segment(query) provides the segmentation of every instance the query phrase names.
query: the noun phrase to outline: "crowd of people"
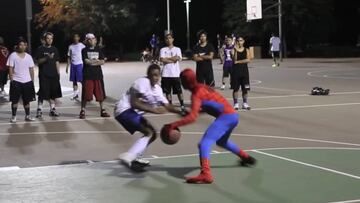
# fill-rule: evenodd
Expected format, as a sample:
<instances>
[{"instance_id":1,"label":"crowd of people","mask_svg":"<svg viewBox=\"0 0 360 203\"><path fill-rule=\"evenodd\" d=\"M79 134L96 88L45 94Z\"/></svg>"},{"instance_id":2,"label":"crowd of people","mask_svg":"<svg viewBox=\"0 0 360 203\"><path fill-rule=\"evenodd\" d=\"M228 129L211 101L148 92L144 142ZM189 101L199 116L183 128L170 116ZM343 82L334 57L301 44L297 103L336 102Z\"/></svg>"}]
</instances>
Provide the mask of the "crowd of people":
<instances>
[{"instance_id":1,"label":"crowd of people","mask_svg":"<svg viewBox=\"0 0 360 203\"><path fill-rule=\"evenodd\" d=\"M231 88L233 92L233 104L231 105L220 93L215 90L215 81L212 61L216 53L214 46L208 40L208 35L206 31L202 30L197 33L198 43L193 47L192 59L196 64L195 72L190 69L181 70L179 64L183 58L181 49L174 45L174 35L170 33L166 34L164 38L166 45L157 51L155 47L158 40L154 35L150 43L154 45L150 53L158 52L158 59L162 67L157 63L151 63L148 68L147 75L136 80L128 90L115 105L114 118L131 134L138 131L144 135L132 145L128 151L119 155L122 164L135 171L141 171L149 165L149 161L141 158L148 146L156 139L157 135L155 128L141 113L146 112L159 114L170 112L182 115L183 119L166 125L169 131L195 121L200 111L208 113L216 118L205 133L199 144L201 172L199 176L186 178L188 183L210 183L214 180L210 172L210 150L214 143L236 154L241 160L242 164L254 165L256 160L229 140L232 130L237 126L239 118L237 111L240 107L238 100L238 93L241 88L242 95L242 109L251 110L247 100L250 87L248 64L251 59L250 50L244 46L246 40L242 37L228 36L221 51L223 56L223 69L221 89ZM57 100L62 97L60 81L60 62L59 51L53 45L54 34L50 32L45 32L41 39L42 46L38 47L33 57L27 53L27 43L25 39L21 38L17 41L14 52L10 54L3 45L3 41L0 37L0 49L1 53L0 64L0 94L5 94L3 88L6 83L8 72L10 81L10 97L12 113L10 123L16 123L17 119L16 115L18 104L21 97L25 112L25 121L32 121L36 120L30 115L30 102L36 101L36 94L38 103L36 114L37 119L42 119L43 102L48 101L50 107L49 116L57 117L61 114L56 110ZM71 99L76 99L80 97L79 85L82 85L79 119L86 119L86 104L95 98L100 105L100 117L110 117L102 105L106 97L103 74L101 66L105 64L105 57L102 49L98 46L97 39L93 33L87 33L83 44L78 33L73 35L73 43L68 47L66 73L70 72L70 80L73 84L73 94ZM183 95L183 89L189 90L192 94L191 99L191 108L186 110ZM34 69L36 64L39 68L39 91L35 93L34 80ZM173 106L172 94L176 95L180 104L179 108ZM229 86L226 84L230 76ZM272 38L271 43L275 42Z\"/></svg>"},{"instance_id":2,"label":"crowd of people","mask_svg":"<svg viewBox=\"0 0 360 203\"><path fill-rule=\"evenodd\" d=\"M41 37L41 44L36 50L33 56L27 53L28 46L27 42L24 38L20 37L15 44L14 50L10 55L8 50L4 45L4 41L0 36L0 87L1 89L0 96L5 97L4 85L10 80L9 100L11 103L12 115L10 119L10 123L16 123L18 119L16 115L18 104L21 98L25 111L25 121L32 121L36 120L30 114L30 102L35 101L37 95L37 103L36 118L43 119L43 102L47 101L50 107L49 116L54 117L61 116L56 107L58 101L62 96L60 80L60 57L58 49L53 44L54 34L50 32L45 32ZM70 66L70 80L73 84L73 94L71 99L75 99L79 98L79 90L78 85L82 83L81 100L81 109L79 115L79 119L84 119L86 103L92 100L94 95L100 106L100 117L111 117L103 107L103 102L106 97L102 71L101 67L105 62L105 57L101 49L98 45L97 40L94 34L89 33L85 36L84 45L80 40L80 34L73 34L73 42L68 49L68 62L65 70L67 74ZM34 69L36 64L38 66L39 90L35 93L34 80Z\"/></svg>"}]
</instances>

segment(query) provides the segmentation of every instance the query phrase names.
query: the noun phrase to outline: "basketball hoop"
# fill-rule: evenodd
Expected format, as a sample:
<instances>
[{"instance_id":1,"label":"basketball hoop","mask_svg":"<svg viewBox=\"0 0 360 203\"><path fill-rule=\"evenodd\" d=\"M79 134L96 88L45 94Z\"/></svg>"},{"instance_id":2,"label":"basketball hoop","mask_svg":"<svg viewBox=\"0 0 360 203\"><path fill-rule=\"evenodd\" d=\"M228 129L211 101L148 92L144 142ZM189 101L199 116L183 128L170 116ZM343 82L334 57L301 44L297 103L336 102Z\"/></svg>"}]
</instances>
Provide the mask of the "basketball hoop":
<instances>
[{"instance_id":1,"label":"basketball hoop","mask_svg":"<svg viewBox=\"0 0 360 203\"><path fill-rule=\"evenodd\" d=\"M252 20L261 19L262 17L262 0L247 0L247 6L246 4L247 11L246 9L247 16L246 14L247 22L251 22Z\"/></svg>"}]
</instances>

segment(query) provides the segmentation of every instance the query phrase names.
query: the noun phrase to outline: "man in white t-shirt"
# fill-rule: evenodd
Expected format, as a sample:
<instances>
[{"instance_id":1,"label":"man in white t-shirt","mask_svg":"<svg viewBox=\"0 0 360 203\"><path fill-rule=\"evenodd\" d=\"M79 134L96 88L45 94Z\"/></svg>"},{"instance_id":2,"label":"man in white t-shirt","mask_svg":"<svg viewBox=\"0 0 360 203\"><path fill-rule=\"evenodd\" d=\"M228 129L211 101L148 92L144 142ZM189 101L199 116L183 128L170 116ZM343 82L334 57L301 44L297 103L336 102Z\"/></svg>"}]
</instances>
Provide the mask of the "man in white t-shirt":
<instances>
[{"instance_id":1,"label":"man in white t-shirt","mask_svg":"<svg viewBox=\"0 0 360 203\"><path fill-rule=\"evenodd\" d=\"M181 109L185 111L182 91L180 79L180 69L179 62L182 58L181 49L173 45L174 39L172 33L165 34L165 41L167 45L160 50L160 60L164 65L162 71L161 86L170 104L172 104L172 94L177 94L180 103Z\"/></svg>"},{"instance_id":2,"label":"man in white t-shirt","mask_svg":"<svg viewBox=\"0 0 360 203\"><path fill-rule=\"evenodd\" d=\"M84 44L80 42L80 38L79 34L74 34L73 37L73 43L69 46L67 56L68 54L68 57L66 69L66 73L68 73L68 69L70 64L70 81L73 82L73 95L71 99L75 99L79 97L78 86L78 82L82 83L83 77L83 68L82 53L82 49L86 47L85 46Z\"/></svg>"},{"instance_id":3,"label":"man in white t-shirt","mask_svg":"<svg viewBox=\"0 0 360 203\"><path fill-rule=\"evenodd\" d=\"M10 85L10 101L12 102L11 106L12 112L12 116L10 120L11 123L16 123L17 119L16 118L17 109L20 98L22 98L23 104L25 111L26 116L25 117L25 121L35 121L30 115L30 102L35 100L35 92L33 80L34 80L34 62L31 56L26 53L27 46L27 42L21 37L16 44L16 51L12 53L9 57L7 61L7 65L9 68L9 77L11 82Z\"/></svg>"},{"instance_id":4,"label":"man in white t-shirt","mask_svg":"<svg viewBox=\"0 0 360 203\"><path fill-rule=\"evenodd\" d=\"M118 156L122 164L131 169L138 172L143 171L143 168L149 165L149 161L140 158L148 146L156 139L157 135L156 131L152 124L148 120L143 117L139 111L161 114L169 111L180 114L181 112L168 103L168 100L164 97L162 89L158 84L160 77L160 66L153 64L147 68L147 76L137 79L130 88L115 105L114 113L115 118L128 132L132 134L138 131L144 134L142 137L138 139L128 151Z\"/></svg>"},{"instance_id":5,"label":"man in white t-shirt","mask_svg":"<svg viewBox=\"0 0 360 203\"><path fill-rule=\"evenodd\" d=\"M270 49L274 63L272 66L273 67L279 67L279 61L280 47L281 41L279 37L277 37L273 32L270 39Z\"/></svg>"}]
</instances>

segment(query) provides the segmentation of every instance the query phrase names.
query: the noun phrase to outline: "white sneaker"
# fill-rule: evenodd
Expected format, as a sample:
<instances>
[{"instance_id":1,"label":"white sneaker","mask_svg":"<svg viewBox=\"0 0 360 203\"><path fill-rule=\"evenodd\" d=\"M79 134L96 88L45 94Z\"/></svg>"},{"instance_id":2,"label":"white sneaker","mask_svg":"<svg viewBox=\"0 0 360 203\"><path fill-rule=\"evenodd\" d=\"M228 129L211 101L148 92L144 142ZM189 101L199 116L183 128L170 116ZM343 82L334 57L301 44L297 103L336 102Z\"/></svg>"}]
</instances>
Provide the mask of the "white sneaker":
<instances>
[{"instance_id":1,"label":"white sneaker","mask_svg":"<svg viewBox=\"0 0 360 203\"><path fill-rule=\"evenodd\" d=\"M225 88L225 85L224 84L219 88L222 90L226 89Z\"/></svg>"},{"instance_id":2,"label":"white sneaker","mask_svg":"<svg viewBox=\"0 0 360 203\"><path fill-rule=\"evenodd\" d=\"M16 123L17 121L17 120L16 116L12 116L10 119L10 123Z\"/></svg>"},{"instance_id":3,"label":"white sneaker","mask_svg":"<svg viewBox=\"0 0 360 203\"><path fill-rule=\"evenodd\" d=\"M237 110L239 109L239 104L237 103L234 104L234 109Z\"/></svg>"},{"instance_id":4,"label":"white sneaker","mask_svg":"<svg viewBox=\"0 0 360 203\"><path fill-rule=\"evenodd\" d=\"M122 164L127 165L125 166L131 167L132 160L133 162L136 158L136 155L126 152L127 153L120 154L119 157L118 157Z\"/></svg>"},{"instance_id":5,"label":"white sneaker","mask_svg":"<svg viewBox=\"0 0 360 203\"><path fill-rule=\"evenodd\" d=\"M78 92L74 92L71 98L71 100L75 100L75 99L79 98L79 96Z\"/></svg>"},{"instance_id":6,"label":"white sneaker","mask_svg":"<svg viewBox=\"0 0 360 203\"><path fill-rule=\"evenodd\" d=\"M5 97L6 96L6 92L4 91L0 91L0 97Z\"/></svg>"},{"instance_id":7,"label":"white sneaker","mask_svg":"<svg viewBox=\"0 0 360 203\"><path fill-rule=\"evenodd\" d=\"M25 121L31 121L29 122L34 121L36 120L32 117L33 116L28 115L26 116L25 117Z\"/></svg>"},{"instance_id":8,"label":"white sneaker","mask_svg":"<svg viewBox=\"0 0 360 203\"><path fill-rule=\"evenodd\" d=\"M273 69L274 68L278 66L275 64L272 65Z\"/></svg>"},{"instance_id":9,"label":"white sneaker","mask_svg":"<svg viewBox=\"0 0 360 203\"><path fill-rule=\"evenodd\" d=\"M247 103L243 103L242 105L242 109L250 110L251 108Z\"/></svg>"}]
</instances>

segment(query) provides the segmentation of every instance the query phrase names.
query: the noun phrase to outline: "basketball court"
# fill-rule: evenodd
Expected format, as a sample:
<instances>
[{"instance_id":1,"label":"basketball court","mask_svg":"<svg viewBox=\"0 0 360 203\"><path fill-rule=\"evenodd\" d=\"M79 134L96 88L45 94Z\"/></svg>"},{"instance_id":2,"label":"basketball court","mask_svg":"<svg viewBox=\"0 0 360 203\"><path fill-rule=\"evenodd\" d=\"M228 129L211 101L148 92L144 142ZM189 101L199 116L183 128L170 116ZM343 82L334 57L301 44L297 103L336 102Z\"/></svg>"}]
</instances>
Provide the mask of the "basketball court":
<instances>
[{"instance_id":1,"label":"basketball court","mask_svg":"<svg viewBox=\"0 0 360 203\"><path fill-rule=\"evenodd\" d=\"M118 154L124 152L140 134L129 135L113 118L100 118L98 104L94 102L88 105L86 120L79 120L80 102L70 100L71 86L63 63L61 81L64 96L58 109L61 114L60 118L50 118L47 114L47 104L44 108L44 117L43 121L23 122L24 111L19 107L17 124L10 124L9 119L11 115L10 104L3 101L0 107L0 202L360 202L360 144L358 120L360 113L360 59L288 59L281 64L280 68L271 68L271 59L266 60L254 60L250 65L251 90L249 100L252 110L248 111L239 111L241 121L230 138L257 159L258 163L254 168L240 167L237 157L217 147L213 148L211 163L215 182L210 185L191 185L184 183L184 175L196 175L199 171L197 151L197 143L213 118L202 114L196 123L181 128L182 136L178 144L170 146L163 144L159 139L151 145L145 156L152 161L145 173L133 173L117 163ZM139 62L123 63L109 63L103 69L107 93L106 108L111 113L116 101L134 80L145 73L148 64ZM169 113L162 115L145 115L159 129L165 124L180 118L176 115ZM310 91L315 85L331 89L330 96L309 96ZM217 88L220 84L222 67L216 59L213 62ZM182 61L181 67L195 67L194 61ZM220 92L232 102L231 90L227 89ZM36 102L32 102L31 107L32 113L35 114ZM189 95L186 91L185 98L189 101Z\"/></svg>"}]
</instances>

